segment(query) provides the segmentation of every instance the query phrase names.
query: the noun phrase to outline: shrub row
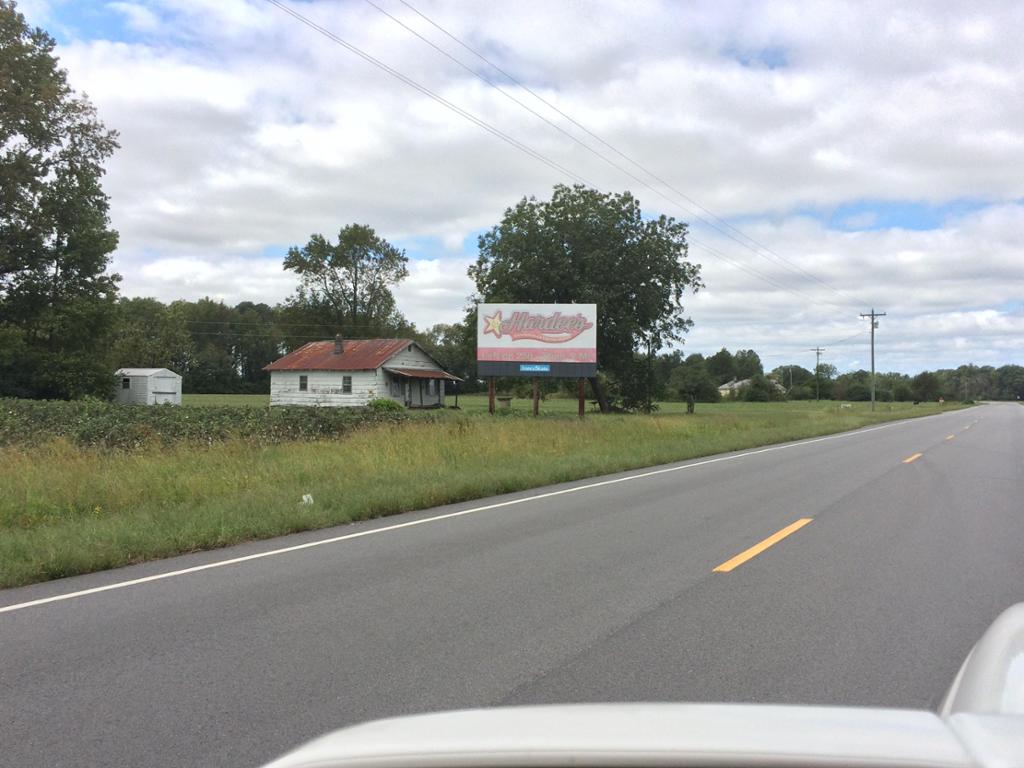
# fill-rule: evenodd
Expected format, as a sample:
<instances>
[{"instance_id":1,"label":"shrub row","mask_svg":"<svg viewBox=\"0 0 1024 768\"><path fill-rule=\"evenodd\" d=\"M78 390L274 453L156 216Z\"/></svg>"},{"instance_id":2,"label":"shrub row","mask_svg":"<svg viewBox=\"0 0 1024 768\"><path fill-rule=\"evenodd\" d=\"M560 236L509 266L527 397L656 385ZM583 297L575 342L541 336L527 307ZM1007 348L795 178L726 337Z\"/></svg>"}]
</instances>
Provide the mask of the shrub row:
<instances>
[{"instance_id":1,"label":"shrub row","mask_svg":"<svg viewBox=\"0 0 1024 768\"><path fill-rule=\"evenodd\" d=\"M98 400L66 401L41 401L0 398L0 445L31 445L55 438L64 438L79 446L117 450L138 450L146 447L187 443L206 445L236 439L262 444L335 438L367 425L406 421L410 416L402 409L395 411L364 408L266 407L236 406L195 406L189 407L116 405Z\"/></svg>"}]
</instances>

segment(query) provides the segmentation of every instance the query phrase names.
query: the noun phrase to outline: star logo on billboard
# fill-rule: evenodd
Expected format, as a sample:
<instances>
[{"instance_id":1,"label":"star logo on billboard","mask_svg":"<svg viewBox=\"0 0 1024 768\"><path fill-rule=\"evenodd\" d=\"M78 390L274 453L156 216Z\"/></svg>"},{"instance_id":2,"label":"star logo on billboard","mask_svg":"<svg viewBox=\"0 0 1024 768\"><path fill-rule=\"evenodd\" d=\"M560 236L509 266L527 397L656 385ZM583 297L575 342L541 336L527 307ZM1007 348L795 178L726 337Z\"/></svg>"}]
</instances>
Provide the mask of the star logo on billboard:
<instances>
[{"instance_id":1,"label":"star logo on billboard","mask_svg":"<svg viewBox=\"0 0 1024 768\"><path fill-rule=\"evenodd\" d=\"M485 316L485 327L484 334L492 333L495 337L500 339L502 334L501 330L502 320L502 313L499 309L495 314L489 317Z\"/></svg>"}]
</instances>

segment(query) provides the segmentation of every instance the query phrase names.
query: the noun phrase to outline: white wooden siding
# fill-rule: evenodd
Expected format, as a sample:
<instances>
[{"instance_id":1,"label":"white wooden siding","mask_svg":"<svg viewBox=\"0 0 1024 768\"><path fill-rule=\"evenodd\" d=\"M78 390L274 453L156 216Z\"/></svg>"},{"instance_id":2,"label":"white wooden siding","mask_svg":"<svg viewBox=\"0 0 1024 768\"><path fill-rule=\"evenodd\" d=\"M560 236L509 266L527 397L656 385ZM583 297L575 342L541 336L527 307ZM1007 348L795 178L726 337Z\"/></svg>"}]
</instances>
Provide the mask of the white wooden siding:
<instances>
[{"instance_id":1,"label":"white wooden siding","mask_svg":"<svg viewBox=\"0 0 1024 768\"><path fill-rule=\"evenodd\" d=\"M115 395L115 401L124 404L147 404L148 392L148 377L144 376L119 376L117 382L117 389ZM129 384L129 389L123 389L122 380L128 378Z\"/></svg>"},{"instance_id":2,"label":"white wooden siding","mask_svg":"<svg viewBox=\"0 0 1024 768\"><path fill-rule=\"evenodd\" d=\"M271 405L299 405L349 407L362 406L371 400L384 395L377 377L377 371L271 371ZM346 375L352 378L352 392L343 393L343 379ZM307 390L303 392L299 388L299 376L307 376Z\"/></svg>"},{"instance_id":3,"label":"white wooden siding","mask_svg":"<svg viewBox=\"0 0 1024 768\"><path fill-rule=\"evenodd\" d=\"M389 367L396 368L437 369L437 365L426 353L421 350L415 344L411 344L388 359L384 364Z\"/></svg>"},{"instance_id":4,"label":"white wooden siding","mask_svg":"<svg viewBox=\"0 0 1024 768\"><path fill-rule=\"evenodd\" d=\"M117 374L115 381L114 401L121 404L148 405L169 403L170 404L181 405L181 377L170 371L165 371L160 373L144 374ZM123 379L129 379L129 389L123 389Z\"/></svg>"}]
</instances>

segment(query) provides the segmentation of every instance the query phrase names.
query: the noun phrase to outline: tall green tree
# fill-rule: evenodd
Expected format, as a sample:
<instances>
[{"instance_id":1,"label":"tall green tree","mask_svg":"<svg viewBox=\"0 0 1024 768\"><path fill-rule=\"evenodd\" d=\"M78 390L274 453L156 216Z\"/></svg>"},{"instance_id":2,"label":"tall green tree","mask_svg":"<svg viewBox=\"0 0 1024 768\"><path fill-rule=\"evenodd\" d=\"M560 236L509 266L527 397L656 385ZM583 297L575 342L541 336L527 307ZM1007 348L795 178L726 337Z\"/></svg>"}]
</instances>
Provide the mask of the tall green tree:
<instances>
[{"instance_id":1,"label":"tall green tree","mask_svg":"<svg viewBox=\"0 0 1024 768\"><path fill-rule=\"evenodd\" d=\"M927 371L923 371L913 378L911 386L914 398L921 401L932 401L937 399L939 395L941 387L941 383L938 377L934 373Z\"/></svg>"},{"instance_id":2,"label":"tall green tree","mask_svg":"<svg viewBox=\"0 0 1024 768\"><path fill-rule=\"evenodd\" d=\"M235 359L240 380L241 390L247 393L264 393L269 392L270 377L263 367L281 356L282 341L274 323L275 317L274 309L267 304L245 301L236 305L233 310L234 316L231 327L236 331Z\"/></svg>"},{"instance_id":3,"label":"tall green tree","mask_svg":"<svg viewBox=\"0 0 1024 768\"><path fill-rule=\"evenodd\" d=\"M404 252L378 236L372 228L366 225L352 224L341 229L336 243L332 243L321 234L314 234L305 246L290 248L284 261L285 269L292 271L301 278L300 286L288 303L313 310L312 314L330 320L350 336L370 336L406 323L397 309L392 289L408 276L408 259Z\"/></svg>"},{"instance_id":4,"label":"tall green tree","mask_svg":"<svg viewBox=\"0 0 1024 768\"><path fill-rule=\"evenodd\" d=\"M464 383L460 385L460 391L475 391L473 377L475 362L475 327L470 334L465 324L442 324L433 325L418 337L428 353L432 355L444 369L463 379Z\"/></svg>"},{"instance_id":5,"label":"tall green tree","mask_svg":"<svg viewBox=\"0 0 1024 768\"><path fill-rule=\"evenodd\" d=\"M34 397L62 398L108 394L114 382L106 352L114 316L118 276L106 273L118 234L109 227L108 200L100 185L104 163L117 147L116 132L105 129L89 101L72 90L53 53L55 42L43 29L30 28L11 0L0 0L0 346L0 394Z\"/></svg>"},{"instance_id":6,"label":"tall green tree","mask_svg":"<svg viewBox=\"0 0 1024 768\"><path fill-rule=\"evenodd\" d=\"M115 326L110 349L110 367L165 367L184 375L188 370L194 355L192 341L182 313L173 310L154 298L121 298L116 304Z\"/></svg>"},{"instance_id":7,"label":"tall green tree","mask_svg":"<svg viewBox=\"0 0 1024 768\"><path fill-rule=\"evenodd\" d=\"M706 361L707 370L714 379L717 385L723 384L737 378L736 364L733 356L724 346L720 351L709 357Z\"/></svg>"},{"instance_id":8,"label":"tall green tree","mask_svg":"<svg viewBox=\"0 0 1024 768\"><path fill-rule=\"evenodd\" d=\"M239 345L238 330L235 326L238 316L234 309L219 301L207 297L194 302L178 301L172 303L170 309L181 316L189 331L192 341L193 354L186 370L181 372L183 377L182 387L186 393L232 393L242 391L238 350Z\"/></svg>"},{"instance_id":9,"label":"tall green tree","mask_svg":"<svg viewBox=\"0 0 1024 768\"><path fill-rule=\"evenodd\" d=\"M733 357L735 365L735 374L736 378L741 380L764 374L762 363L757 353L753 349L741 350L737 351Z\"/></svg>"},{"instance_id":10,"label":"tall green tree","mask_svg":"<svg viewBox=\"0 0 1024 768\"><path fill-rule=\"evenodd\" d=\"M693 323L685 314L681 299L686 291L701 288L700 267L687 261L687 224L665 216L645 220L638 201L628 192L609 195L587 187L557 185L550 200L523 199L506 211L500 223L478 239L478 259L468 270L476 288L476 300L493 302L596 303L598 312L597 337L599 367L612 380L625 407L642 407L649 399L653 385L648 352L680 340ZM609 405L597 380L591 382L605 411Z\"/></svg>"},{"instance_id":11,"label":"tall green tree","mask_svg":"<svg viewBox=\"0 0 1024 768\"><path fill-rule=\"evenodd\" d=\"M673 394L685 399L689 396L700 402L718 402L721 398L715 381L707 369L706 361L701 354L692 354L680 365L673 369L668 382L668 390Z\"/></svg>"}]
</instances>

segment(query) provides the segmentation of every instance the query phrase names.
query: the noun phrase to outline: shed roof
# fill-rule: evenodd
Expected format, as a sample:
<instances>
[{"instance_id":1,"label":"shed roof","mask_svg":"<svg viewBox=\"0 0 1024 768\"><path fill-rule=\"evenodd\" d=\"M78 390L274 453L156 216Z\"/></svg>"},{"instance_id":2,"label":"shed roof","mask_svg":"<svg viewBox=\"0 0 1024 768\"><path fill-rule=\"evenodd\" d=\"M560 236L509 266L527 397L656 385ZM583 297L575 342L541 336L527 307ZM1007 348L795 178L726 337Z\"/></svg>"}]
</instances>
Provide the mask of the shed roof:
<instances>
[{"instance_id":1,"label":"shed roof","mask_svg":"<svg viewBox=\"0 0 1024 768\"><path fill-rule=\"evenodd\" d=\"M121 368L116 371L115 375L124 376L149 376L162 373L166 374L170 374L174 376L180 375L166 368Z\"/></svg>"},{"instance_id":2,"label":"shed roof","mask_svg":"<svg viewBox=\"0 0 1024 768\"><path fill-rule=\"evenodd\" d=\"M264 367L266 371L324 370L329 371L372 370L382 366L388 359L415 342L408 339L365 339L343 341L343 353L339 355L334 353L336 341L332 340L311 342Z\"/></svg>"}]
</instances>

